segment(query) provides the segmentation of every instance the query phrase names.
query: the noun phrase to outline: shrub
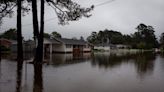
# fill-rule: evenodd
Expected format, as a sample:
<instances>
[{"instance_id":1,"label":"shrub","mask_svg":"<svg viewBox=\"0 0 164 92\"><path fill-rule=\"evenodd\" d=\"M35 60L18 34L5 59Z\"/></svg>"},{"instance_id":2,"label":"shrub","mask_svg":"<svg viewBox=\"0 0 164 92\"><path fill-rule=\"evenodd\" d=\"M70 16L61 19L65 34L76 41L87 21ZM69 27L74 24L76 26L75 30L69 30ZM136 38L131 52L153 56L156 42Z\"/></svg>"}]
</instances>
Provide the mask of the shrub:
<instances>
[{"instance_id":1,"label":"shrub","mask_svg":"<svg viewBox=\"0 0 164 92\"><path fill-rule=\"evenodd\" d=\"M3 51L10 51L10 49L2 45L0 45L0 50Z\"/></svg>"}]
</instances>

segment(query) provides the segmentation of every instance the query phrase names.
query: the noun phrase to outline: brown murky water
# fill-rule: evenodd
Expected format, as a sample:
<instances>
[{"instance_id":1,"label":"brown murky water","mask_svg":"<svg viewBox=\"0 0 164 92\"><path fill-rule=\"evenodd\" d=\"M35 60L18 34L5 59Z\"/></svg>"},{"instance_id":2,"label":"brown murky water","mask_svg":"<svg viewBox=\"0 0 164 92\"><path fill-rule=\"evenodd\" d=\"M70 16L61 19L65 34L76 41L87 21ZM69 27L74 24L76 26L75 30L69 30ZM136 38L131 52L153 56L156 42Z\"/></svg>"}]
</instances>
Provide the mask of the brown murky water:
<instances>
[{"instance_id":1,"label":"brown murky water","mask_svg":"<svg viewBox=\"0 0 164 92\"><path fill-rule=\"evenodd\" d=\"M66 54L61 54L45 55L45 59L46 63L41 66L40 65L36 66L28 63L32 58L32 54L26 54L25 57L26 57L22 68L18 68L15 60L13 59L17 56L13 54L9 55L3 55L2 59L0 63L0 92L164 92L164 55L151 53L133 54L120 55L105 53L95 53L93 54L87 53L78 55Z\"/></svg>"}]
</instances>

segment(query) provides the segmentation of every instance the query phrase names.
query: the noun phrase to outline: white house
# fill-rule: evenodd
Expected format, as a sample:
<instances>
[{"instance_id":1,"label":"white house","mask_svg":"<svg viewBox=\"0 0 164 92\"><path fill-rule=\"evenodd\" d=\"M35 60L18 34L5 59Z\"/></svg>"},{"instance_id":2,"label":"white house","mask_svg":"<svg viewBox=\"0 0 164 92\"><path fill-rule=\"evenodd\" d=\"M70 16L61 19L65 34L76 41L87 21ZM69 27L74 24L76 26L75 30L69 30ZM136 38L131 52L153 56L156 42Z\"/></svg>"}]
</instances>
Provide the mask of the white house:
<instances>
[{"instance_id":1,"label":"white house","mask_svg":"<svg viewBox=\"0 0 164 92\"><path fill-rule=\"evenodd\" d=\"M118 44L116 45L117 49L127 49L132 47L130 45Z\"/></svg>"},{"instance_id":2,"label":"white house","mask_svg":"<svg viewBox=\"0 0 164 92\"><path fill-rule=\"evenodd\" d=\"M103 43L105 44L101 43L103 44L98 44L94 45L94 50L106 51L110 51L112 49L116 49L116 46L112 44Z\"/></svg>"},{"instance_id":3,"label":"white house","mask_svg":"<svg viewBox=\"0 0 164 92\"><path fill-rule=\"evenodd\" d=\"M115 50L124 49L128 49L132 47L129 45L119 44L113 45L115 44L111 44L103 43L105 44L100 44L94 45L94 50L106 51Z\"/></svg>"},{"instance_id":4,"label":"white house","mask_svg":"<svg viewBox=\"0 0 164 92\"><path fill-rule=\"evenodd\" d=\"M61 38L47 39L45 37L44 42L44 52L48 52L53 53L53 52L64 53L74 53L85 52L89 52L91 51L91 47L87 42L83 40L79 40L71 39Z\"/></svg>"},{"instance_id":5,"label":"white house","mask_svg":"<svg viewBox=\"0 0 164 92\"><path fill-rule=\"evenodd\" d=\"M109 45L105 45L97 44L99 45L94 45L94 50L95 50L108 51L110 51L110 46Z\"/></svg>"}]
</instances>

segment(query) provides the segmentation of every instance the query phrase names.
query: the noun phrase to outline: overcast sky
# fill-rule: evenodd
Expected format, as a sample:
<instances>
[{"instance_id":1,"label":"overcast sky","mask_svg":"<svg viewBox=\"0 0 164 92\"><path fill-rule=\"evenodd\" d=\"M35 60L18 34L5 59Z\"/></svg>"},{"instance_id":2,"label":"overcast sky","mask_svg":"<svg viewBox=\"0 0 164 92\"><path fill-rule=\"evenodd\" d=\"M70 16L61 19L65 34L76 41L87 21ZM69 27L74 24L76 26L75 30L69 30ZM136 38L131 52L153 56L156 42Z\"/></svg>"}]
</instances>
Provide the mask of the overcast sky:
<instances>
[{"instance_id":1,"label":"overcast sky","mask_svg":"<svg viewBox=\"0 0 164 92\"><path fill-rule=\"evenodd\" d=\"M47 33L51 33L52 31L56 31L60 33L64 38L71 38L73 37L80 38L81 35L85 38L90 35L92 31L94 31L98 32L99 30L110 29L114 30L119 31L124 34L129 34L133 33L138 30L135 29L138 24L142 23L153 26L155 29L155 33L158 37L163 31L164 33L164 0L116 0L110 3L95 7L95 9L91 12L92 16L89 18L83 18L78 21L74 22L69 22L69 25L65 25L65 26L58 25L58 20L56 17L55 11L50 7L46 7L45 13L45 32ZM31 23L32 23L31 13L30 13L24 17L23 18L23 36L27 39L31 38L33 36L33 32ZM13 16L13 18L6 18L3 20L3 24L1 28L1 33L6 30L10 28L16 28L16 16ZM72 0L74 1L85 7L89 7L91 5L97 5L111 0Z\"/></svg>"}]
</instances>

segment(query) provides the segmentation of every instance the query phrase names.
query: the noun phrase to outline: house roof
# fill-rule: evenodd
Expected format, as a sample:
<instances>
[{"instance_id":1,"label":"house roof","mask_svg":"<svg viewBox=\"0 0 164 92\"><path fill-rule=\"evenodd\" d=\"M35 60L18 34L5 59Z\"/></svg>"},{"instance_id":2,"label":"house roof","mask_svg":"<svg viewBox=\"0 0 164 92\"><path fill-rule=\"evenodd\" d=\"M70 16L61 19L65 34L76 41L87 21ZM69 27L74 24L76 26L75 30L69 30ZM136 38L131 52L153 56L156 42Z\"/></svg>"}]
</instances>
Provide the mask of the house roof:
<instances>
[{"instance_id":1,"label":"house roof","mask_svg":"<svg viewBox=\"0 0 164 92\"><path fill-rule=\"evenodd\" d=\"M11 44L17 44L17 40L9 40L13 43Z\"/></svg>"},{"instance_id":2,"label":"house roof","mask_svg":"<svg viewBox=\"0 0 164 92\"><path fill-rule=\"evenodd\" d=\"M56 44L61 44L61 42L55 39L52 39L44 38L44 44L51 44L49 43Z\"/></svg>"},{"instance_id":3,"label":"house roof","mask_svg":"<svg viewBox=\"0 0 164 92\"><path fill-rule=\"evenodd\" d=\"M106 43L102 43L100 44L96 44L93 46L114 46L116 45Z\"/></svg>"},{"instance_id":4,"label":"house roof","mask_svg":"<svg viewBox=\"0 0 164 92\"><path fill-rule=\"evenodd\" d=\"M9 39L1 38L0 37L0 41L4 41L11 42Z\"/></svg>"},{"instance_id":5,"label":"house roof","mask_svg":"<svg viewBox=\"0 0 164 92\"><path fill-rule=\"evenodd\" d=\"M64 38L54 38L57 40L65 44L80 45L86 45L87 42L83 40L70 39Z\"/></svg>"},{"instance_id":6,"label":"house roof","mask_svg":"<svg viewBox=\"0 0 164 92\"><path fill-rule=\"evenodd\" d=\"M4 38L0 38L1 42L2 41L4 40L9 42L13 44L17 44L17 40L13 40Z\"/></svg>"}]
</instances>

